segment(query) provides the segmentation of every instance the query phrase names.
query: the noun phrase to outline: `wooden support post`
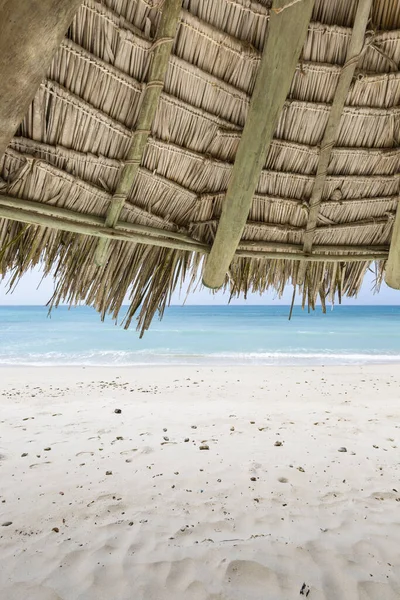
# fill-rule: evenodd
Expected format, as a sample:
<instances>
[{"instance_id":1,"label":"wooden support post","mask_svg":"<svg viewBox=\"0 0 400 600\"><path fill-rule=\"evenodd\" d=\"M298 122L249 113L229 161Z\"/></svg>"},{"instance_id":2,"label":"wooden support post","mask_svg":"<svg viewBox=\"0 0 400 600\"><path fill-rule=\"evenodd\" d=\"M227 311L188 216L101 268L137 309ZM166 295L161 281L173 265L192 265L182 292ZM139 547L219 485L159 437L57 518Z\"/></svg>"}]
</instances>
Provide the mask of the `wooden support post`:
<instances>
[{"instance_id":1,"label":"wooden support post","mask_svg":"<svg viewBox=\"0 0 400 600\"><path fill-rule=\"evenodd\" d=\"M307 255L311 252L322 198L323 190L326 180L330 158L338 137L341 119L347 96L349 92L357 65L364 46L365 34L369 19L373 0L359 0L350 43L347 53L345 63L341 71L325 131L323 136L317 171L309 203L310 209L303 244L303 252ZM307 266L307 262L300 264L297 283L302 283Z\"/></svg>"},{"instance_id":2,"label":"wooden support post","mask_svg":"<svg viewBox=\"0 0 400 600\"><path fill-rule=\"evenodd\" d=\"M106 217L106 227L114 227L118 220L124 204L129 194L138 172L157 109L163 87L177 28L183 0L164 0L161 17L158 29L149 58L151 63L148 81L144 90L140 109L131 144L121 170L120 177ZM105 261L109 242L104 239L99 242L95 257L95 261L98 266L102 266Z\"/></svg>"},{"instance_id":3,"label":"wooden support post","mask_svg":"<svg viewBox=\"0 0 400 600\"><path fill-rule=\"evenodd\" d=\"M397 210L396 216L393 229L388 259L387 261L385 273L385 281L388 286L394 289L400 290L400 205L399 203Z\"/></svg>"},{"instance_id":4,"label":"wooden support post","mask_svg":"<svg viewBox=\"0 0 400 600\"><path fill-rule=\"evenodd\" d=\"M288 94L298 60L307 35L307 30L315 0L303 0L292 5L285 0L274 0L270 15L266 40L249 109L248 115L239 145L214 243L203 274L203 284L211 288L218 288L222 286L243 232L260 175L267 158L267 154L282 108Z\"/></svg>"},{"instance_id":5,"label":"wooden support post","mask_svg":"<svg viewBox=\"0 0 400 600\"><path fill-rule=\"evenodd\" d=\"M42 79L44 78L54 56L82 0L1 0L0 5L0 157L2 156L24 117L34 97Z\"/></svg>"}]
</instances>

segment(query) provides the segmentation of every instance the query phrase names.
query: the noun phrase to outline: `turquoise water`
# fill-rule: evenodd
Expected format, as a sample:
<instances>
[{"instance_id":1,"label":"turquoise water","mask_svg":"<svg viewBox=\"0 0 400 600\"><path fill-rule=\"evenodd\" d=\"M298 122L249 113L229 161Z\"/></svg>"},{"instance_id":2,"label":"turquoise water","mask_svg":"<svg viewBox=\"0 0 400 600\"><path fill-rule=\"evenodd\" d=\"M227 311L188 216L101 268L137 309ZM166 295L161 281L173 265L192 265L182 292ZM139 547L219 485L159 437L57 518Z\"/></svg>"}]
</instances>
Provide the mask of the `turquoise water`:
<instances>
[{"instance_id":1,"label":"turquoise water","mask_svg":"<svg viewBox=\"0 0 400 600\"><path fill-rule=\"evenodd\" d=\"M71 308L61 307L48 316L45 307L4 307L0 308L0 365L119 365L158 364L222 364L226 365L245 364L285 365L308 364L363 364L371 362L400 362L400 306L361 307L339 306L325 315L319 310L310 314L295 306L292 321L288 321L289 308L285 306L177 306L168 308L162 321L155 320L141 341L134 327L127 331L108 320L103 324L95 311L86 307Z\"/></svg>"}]
</instances>

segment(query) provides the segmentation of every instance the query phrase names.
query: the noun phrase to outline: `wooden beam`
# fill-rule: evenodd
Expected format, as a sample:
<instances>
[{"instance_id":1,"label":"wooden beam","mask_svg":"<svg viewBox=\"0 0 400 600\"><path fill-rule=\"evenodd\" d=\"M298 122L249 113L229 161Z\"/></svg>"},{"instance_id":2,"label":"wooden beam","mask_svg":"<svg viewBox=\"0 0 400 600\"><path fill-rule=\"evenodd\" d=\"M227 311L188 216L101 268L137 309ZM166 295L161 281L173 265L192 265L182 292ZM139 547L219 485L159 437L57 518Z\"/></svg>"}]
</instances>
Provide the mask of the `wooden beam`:
<instances>
[{"instance_id":1,"label":"wooden beam","mask_svg":"<svg viewBox=\"0 0 400 600\"><path fill-rule=\"evenodd\" d=\"M377 260L386 260L388 255L387 252L372 252L374 253L349 255L331 254L312 254L306 259L312 262L365 262ZM255 251L237 250L235 256L236 257L256 258L263 259L286 260L303 261L305 256L303 251L298 252L300 253L277 252Z\"/></svg>"},{"instance_id":2,"label":"wooden beam","mask_svg":"<svg viewBox=\"0 0 400 600\"><path fill-rule=\"evenodd\" d=\"M156 237L143 234L144 225L140 233L136 229L138 225L126 222L118 222L114 228L106 227L103 218L37 202L24 200L10 196L0 195L0 217L11 220L47 228L106 239L173 249L208 254L211 247L191 239L173 239L166 236L173 232L157 230L160 236L165 233L165 237ZM369 247L362 250L367 253L358 253L358 247L354 247L354 254L349 253L348 246L321 246L321 249L337 252L326 254L314 254L306 259L318 262L366 262L374 260L386 260L388 252L380 247ZM236 256L261 259L271 259L304 260L304 254L301 249L288 244L286 249L280 243L270 243L268 249L254 250L245 248L237 250ZM344 254L336 254L342 250Z\"/></svg>"},{"instance_id":3,"label":"wooden beam","mask_svg":"<svg viewBox=\"0 0 400 600\"><path fill-rule=\"evenodd\" d=\"M369 20L373 0L359 0L358 4L351 38L346 57L346 61L342 68L339 78L328 120L321 143L321 150L315 179L309 203L310 207L309 215L303 242L303 249L305 254L309 254L312 248L314 236L317 225L323 190L326 180L330 158L338 137L341 119L346 99L350 89L355 71L364 47L366 30ZM298 284L303 281L307 265L306 261L300 267L298 277Z\"/></svg>"},{"instance_id":4,"label":"wooden beam","mask_svg":"<svg viewBox=\"0 0 400 600\"><path fill-rule=\"evenodd\" d=\"M220 288L223 284L230 264L240 241L256 188L281 111L289 91L298 60L307 35L307 31L315 0L304 0L291 5L285 0L274 0L271 10L266 39L247 118L239 145L214 243L203 274L203 284L211 288Z\"/></svg>"},{"instance_id":5,"label":"wooden beam","mask_svg":"<svg viewBox=\"0 0 400 600\"><path fill-rule=\"evenodd\" d=\"M389 250L389 245L361 245L339 244L318 244L313 246L313 250L317 253L331 252L332 253L353 253L360 254L364 253L368 254L379 253L384 253L388 254ZM254 249L258 251L277 251L290 252L288 251L302 252L302 244L296 244L277 242L271 242L247 240L242 240L237 250L252 250Z\"/></svg>"},{"instance_id":6,"label":"wooden beam","mask_svg":"<svg viewBox=\"0 0 400 600\"><path fill-rule=\"evenodd\" d=\"M355 221L337 223L333 223L321 225L318 229L319 232L328 232L334 230L360 228L378 225L386 225L394 213L388 210L386 216L374 217L362 219ZM283 233L301 233L305 230L304 226L258 221L247 221L246 226L263 231L279 231ZM214 225L218 223L218 219L209 219L211 220L199 221L193 224L198 226L203 225ZM240 242L244 242L243 238Z\"/></svg>"},{"instance_id":7,"label":"wooden beam","mask_svg":"<svg viewBox=\"0 0 400 600\"><path fill-rule=\"evenodd\" d=\"M1 158L25 115L50 65L51 61L61 42L82 0L2 0L0 9L0 154Z\"/></svg>"},{"instance_id":8,"label":"wooden beam","mask_svg":"<svg viewBox=\"0 0 400 600\"><path fill-rule=\"evenodd\" d=\"M388 259L387 261L384 278L387 285L394 289L400 290L400 203L398 206L393 228Z\"/></svg>"},{"instance_id":9,"label":"wooden beam","mask_svg":"<svg viewBox=\"0 0 400 600\"><path fill-rule=\"evenodd\" d=\"M138 173L144 152L158 106L175 37L182 5L182 0L164 0L159 26L148 60L151 62L148 80L143 92L140 109L131 144L121 170L120 177L107 214L105 223L106 227L114 227L118 220L122 209ZM103 239L99 243L95 256L95 261L98 266L102 266L106 258L108 246L107 240Z\"/></svg>"},{"instance_id":10,"label":"wooden beam","mask_svg":"<svg viewBox=\"0 0 400 600\"><path fill-rule=\"evenodd\" d=\"M0 217L81 234L91 235L111 240L114 239L136 243L142 243L162 247L201 252L208 251L208 246L182 234L128 222L118 222L116 229L105 227L103 217L86 214L38 202L25 200L0 194Z\"/></svg>"}]
</instances>

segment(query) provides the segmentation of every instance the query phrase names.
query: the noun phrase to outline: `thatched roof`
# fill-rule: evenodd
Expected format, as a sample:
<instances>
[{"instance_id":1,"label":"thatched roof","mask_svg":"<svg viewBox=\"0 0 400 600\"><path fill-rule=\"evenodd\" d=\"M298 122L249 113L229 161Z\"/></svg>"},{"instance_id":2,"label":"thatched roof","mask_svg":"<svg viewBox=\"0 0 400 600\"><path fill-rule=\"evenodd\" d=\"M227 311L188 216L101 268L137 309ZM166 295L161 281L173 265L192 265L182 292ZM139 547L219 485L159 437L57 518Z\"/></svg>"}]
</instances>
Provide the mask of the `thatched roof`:
<instances>
[{"instance_id":1,"label":"thatched roof","mask_svg":"<svg viewBox=\"0 0 400 600\"><path fill-rule=\"evenodd\" d=\"M157 308L163 309L173 289L190 275L197 281L214 240L256 80L271 13L269 0L184 0L157 110L144 139L144 154L125 163L143 112L151 58L163 42L157 30L167 0L84 0L32 104L0 163L0 252L0 274L12 273L12 285L31 267L43 263L45 273L54 271L58 282L52 303L83 301L116 316L129 289L132 302L126 324L140 307L140 328L147 328ZM310 206L323 150L322 144L342 72L347 68L357 2L316 0L303 49L263 167L237 251L224 281L233 295L273 288L280 294L288 283L301 286L304 304L314 307L316 300L356 294L373 260L379 284L389 249L399 195L400 61L400 1L375 0L351 80L323 176L320 200ZM110 205L121 180L121 169L134 169L139 168L116 221L110 220ZM99 259L99 235L103 237L103 259Z\"/></svg>"}]
</instances>

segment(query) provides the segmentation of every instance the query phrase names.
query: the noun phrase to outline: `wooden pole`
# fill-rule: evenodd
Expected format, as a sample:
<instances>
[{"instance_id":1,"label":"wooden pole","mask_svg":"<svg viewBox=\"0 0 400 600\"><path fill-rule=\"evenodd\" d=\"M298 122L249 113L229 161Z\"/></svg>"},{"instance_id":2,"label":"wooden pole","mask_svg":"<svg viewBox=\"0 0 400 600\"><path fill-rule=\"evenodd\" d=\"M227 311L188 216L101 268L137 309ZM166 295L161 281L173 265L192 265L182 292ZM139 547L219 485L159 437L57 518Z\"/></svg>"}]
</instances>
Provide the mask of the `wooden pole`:
<instances>
[{"instance_id":1,"label":"wooden pole","mask_svg":"<svg viewBox=\"0 0 400 600\"><path fill-rule=\"evenodd\" d=\"M150 134L153 121L156 114L175 37L182 5L182 0L164 0L160 22L149 59L151 63L148 81L144 90L139 113L131 144L121 170L120 177L106 217L106 227L114 227L119 217L124 204L129 194L139 170L145 148ZM102 266L105 262L108 246L107 240L103 239L99 243L95 256L95 261L98 266Z\"/></svg>"},{"instance_id":2,"label":"wooden pole","mask_svg":"<svg viewBox=\"0 0 400 600\"><path fill-rule=\"evenodd\" d=\"M400 205L398 205L396 216L393 229L389 253L384 277L387 285L394 289L400 290Z\"/></svg>"},{"instance_id":3,"label":"wooden pole","mask_svg":"<svg viewBox=\"0 0 400 600\"><path fill-rule=\"evenodd\" d=\"M110 240L114 239L176 249L201 252L208 252L208 246L179 233L158 229L152 227L126 222L119 222L115 229L105 226L103 217L90 215L38 202L24 200L6 195L0 195L0 216L9 219L76 233L96 236Z\"/></svg>"},{"instance_id":4,"label":"wooden pole","mask_svg":"<svg viewBox=\"0 0 400 600\"><path fill-rule=\"evenodd\" d=\"M317 252L327 252L360 253L389 253L389 245L370 245L330 244L318 244L313 246L313 250ZM298 252L302 252L302 244L295 244L276 242L270 242L250 241L242 240L238 248L240 250L251 250L255 249L259 251L279 251L288 252L293 251Z\"/></svg>"},{"instance_id":5,"label":"wooden pole","mask_svg":"<svg viewBox=\"0 0 400 600\"><path fill-rule=\"evenodd\" d=\"M0 158L1 158L25 115L34 97L42 79L44 78L54 56L82 0L1 0L0 5Z\"/></svg>"},{"instance_id":6,"label":"wooden pole","mask_svg":"<svg viewBox=\"0 0 400 600\"><path fill-rule=\"evenodd\" d=\"M244 229L259 178L267 157L267 153L284 103L288 94L301 51L305 41L313 7L315 0L303 0L291 5L285 0L274 0L271 10L266 40L246 121L239 145L214 243L203 274L203 284L214 289L222 286L231 262L238 246Z\"/></svg>"},{"instance_id":7,"label":"wooden pole","mask_svg":"<svg viewBox=\"0 0 400 600\"><path fill-rule=\"evenodd\" d=\"M372 252L374 253L348 255L332 254L313 254L306 258L312 262L365 262L377 260L386 260L388 255L387 252ZM237 250L235 256L236 257L241 258L239 257L266 259L275 259L300 261L304 260L305 256L303 252L294 253L282 252L274 252Z\"/></svg>"},{"instance_id":8,"label":"wooden pole","mask_svg":"<svg viewBox=\"0 0 400 600\"><path fill-rule=\"evenodd\" d=\"M317 225L323 190L327 176L328 167L333 148L337 140L341 119L347 96L349 92L357 65L364 46L365 34L369 19L373 0L359 0L351 38L344 65L341 71L329 116L321 144L321 149L317 171L309 203L310 208L306 230L303 241L303 249L305 254L309 254L312 248L314 236ZM298 284L303 282L307 265L306 261L299 267Z\"/></svg>"},{"instance_id":9,"label":"wooden pole","mask_svg":"<svg viewBox=\"0 0 400 600\"><path fill-rule=\"evenodd\" d=\"M174 232L158 230L159 237L144 234L145 230L153 232L153 228L138 225L126 222L118 222L114 228L106 227L103 218L37 202L24 200L10 196L0 195L0 217L20 222L78 234L93 236L102 239L144 244L154 246L208 254L210 250L209 246L191 239L175 239L167 237ZM270 250L238 249L235 256L250 258L304 260L304 253L288 244L288 250L283 249L281 244L270 244ZM368 247L368 252L349 254L313 254L308 259L317 262L353 262L379 260L386 260L388 252L379 248ZM341 252L341 247L320 246L332 251ZM138 233L137 226L142 228Z\"/></svg>"}]
</instances>

